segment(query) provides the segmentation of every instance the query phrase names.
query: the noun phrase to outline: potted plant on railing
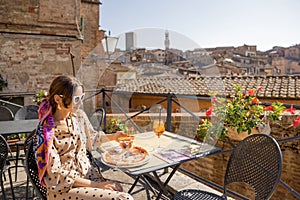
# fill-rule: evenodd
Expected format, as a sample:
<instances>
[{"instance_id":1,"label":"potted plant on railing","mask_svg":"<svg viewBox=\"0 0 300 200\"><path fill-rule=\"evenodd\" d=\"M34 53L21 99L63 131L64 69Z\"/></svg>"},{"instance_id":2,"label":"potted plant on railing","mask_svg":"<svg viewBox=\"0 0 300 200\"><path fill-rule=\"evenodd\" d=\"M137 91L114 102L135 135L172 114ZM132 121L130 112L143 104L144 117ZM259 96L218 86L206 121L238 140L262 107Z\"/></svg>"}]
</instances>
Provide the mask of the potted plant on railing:
<instances>
[{"instance_id":1,"label":"potted plant on railing","mask_svg":"<svg viewBox=\"0 0 300 200\"><path fill-rule=\"evenodd\" d=\"M121 118L111 118L106 127L106 132L110 134L111 133L115 133L119 131L122 131L129 134L135 134L136 132L134 128L133 127L129 127L125 122L125 120L121 120Z\"/></svg>"},{"instance_id":2,"label":"potted plant on railing","mask_svg":"<svg viewBox=\"0 0 300 200\"><path fill-rule=\"evenodd\" d=\"M41 90L35 94L34 97L33 102L37 105L39 106L41 104L42 100L48 96L48 92L44 90Z\"/></svg>"},{"instance_id":3,"label":"potted plant on railing","mask_svg":"<svg viewBox=\"0 0 300 200\"><path fill-rule=\"evenodd\" d=\"M206 116L211 120L205 119L201 120L199 124L196 136L196 139L202 140L204 139L209 140L216 139L220 138L224 140L229 137L232 140L241 140L245 137L252 133L257 132L258 129L264 127L269 128L268 125L269 120L281 120L281 115L286 109L281 102L275 102L268 106L263 106L257 97L257 92L262 90L261 87L250 89L246 93L242 92L241 87L235 84L233 85L234 93L231 99L222 98L218 96L216 92L212 94L212 105L206 112ZM261 133L264 130L260 130Z\"/></svg>"}]
</instances>

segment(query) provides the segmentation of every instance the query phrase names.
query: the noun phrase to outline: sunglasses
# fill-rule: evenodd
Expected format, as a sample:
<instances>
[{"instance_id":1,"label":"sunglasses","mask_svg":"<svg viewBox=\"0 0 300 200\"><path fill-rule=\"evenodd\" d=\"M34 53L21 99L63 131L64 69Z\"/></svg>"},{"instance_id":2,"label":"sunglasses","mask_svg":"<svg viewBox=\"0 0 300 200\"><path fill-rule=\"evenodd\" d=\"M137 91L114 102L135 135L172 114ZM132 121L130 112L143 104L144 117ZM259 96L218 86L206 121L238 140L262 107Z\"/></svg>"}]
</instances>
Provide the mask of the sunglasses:
<instances>
[{"instance_id":1,"label":"sunglasses","mask_svg":"<svg viewBox=\"0 0 300 200\"><path fill-rule=\"evenodd\" d=\"M83 102L85 94L84 92L82 95L77 96L73 96L73 100L72 98L74 104L78 104L80 100L82 102ZM58 95L62 98L63 98L63 95Z\"/></svg>"},{"instance_id":2,"label":"sunglasses","mask_svg":"<svg viewBox=\"0 0 300 200\"><path fill-rule=\"evenodd\" d=\"M80 100L82 103L84 99L85 93L81 94L83 95L75 96L73 96L73 102L74 104L78 104Z\"/></svg>"}]
</instances>

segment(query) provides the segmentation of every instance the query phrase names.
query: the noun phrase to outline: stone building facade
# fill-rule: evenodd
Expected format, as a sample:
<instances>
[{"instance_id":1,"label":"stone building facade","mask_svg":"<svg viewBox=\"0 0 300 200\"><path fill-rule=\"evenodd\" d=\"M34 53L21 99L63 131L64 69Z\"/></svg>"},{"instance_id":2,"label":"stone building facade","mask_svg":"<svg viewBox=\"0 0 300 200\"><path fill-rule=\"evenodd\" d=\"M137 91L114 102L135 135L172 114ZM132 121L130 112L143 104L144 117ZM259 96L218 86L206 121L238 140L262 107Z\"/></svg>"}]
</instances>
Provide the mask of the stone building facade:
<instances>
[{"instance_id":1,"label":"stone building facade","mask_svg":"<svg viewBox=\"0 0 300 200\"><path fill-rule=\"evenodd\" d=\"M66 0L62 1L56 0L51 1L41 0L24 0L17 3L15 1L3 0L0 6L0 53L0 73L7 82L7 87L3 89L2 93L9 95L20 93L35 92L42 90L47 90L54 77L62 74L79 76L77 72L82 71L82 63L88 64L84 61L98 45L104 34L104 30L99 30L99 0ZM95 87L94 82L98 81L100 77L91 77L92 84L88 79L83 84L88 88ZM32 103L32 95L24 97L24 104L28 104ZM99 66L92 65L86 68L86 74L90 71ZM89 73L94 75L96 73Z\"/></svg>"}]
</instances>

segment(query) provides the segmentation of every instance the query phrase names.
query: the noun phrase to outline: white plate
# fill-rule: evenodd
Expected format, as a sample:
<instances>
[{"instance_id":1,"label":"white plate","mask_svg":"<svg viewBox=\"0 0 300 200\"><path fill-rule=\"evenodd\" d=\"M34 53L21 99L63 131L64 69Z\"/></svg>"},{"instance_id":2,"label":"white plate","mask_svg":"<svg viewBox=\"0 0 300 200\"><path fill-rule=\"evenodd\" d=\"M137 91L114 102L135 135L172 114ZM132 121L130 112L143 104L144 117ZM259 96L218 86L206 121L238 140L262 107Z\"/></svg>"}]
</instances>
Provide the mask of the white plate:
<instances>
[{"instance_id":1,"label":"white plate","mask_svg":"<svg viewBox=\"0 0 300 200\"><path fill-rule=\"evenodd\" d=\"M110 167L127 168L137 167L145 164L150 160L150 156L147 152L147 154L143 160L136 162L134 160L130 162L127 163L123 162L125 163L120 162L116 164L110 163L111 162L106 162L105 159L103 159L109 152L107 151L102 154L102 156L101 161L106 165ZM118 154L119 150L119 149L117 149L116 156L121 155L119 152ZM121 157L120 158L121 160Z\"/></svg>"},{"instance_id":2,"label":"white plate","mask_svg":"<svg viewBox=\"0 0 300 200\"><path fill-rule=\"evenodd\" d=\"M144 132L146 133L141 133L133 135L136 137L134 138L141 139L148 139L156 136L155 135L153 132Z\"/></svg>"},{"instance_id":3,"label":"white plate","mask_svg":"<svg viewBox=\"0 0 300 200\"><path fill-rule=\"evenodd\" d=\"M143 165L149 162L150 158L150 155L146 156L144 160L140 162L137 162L131 165L121 166L123 165L115 165L107 163L102 159L104 158L101 158L101 161L106 165L113 168L129 168L138 167Z\"/></svg>"}]
</instances>

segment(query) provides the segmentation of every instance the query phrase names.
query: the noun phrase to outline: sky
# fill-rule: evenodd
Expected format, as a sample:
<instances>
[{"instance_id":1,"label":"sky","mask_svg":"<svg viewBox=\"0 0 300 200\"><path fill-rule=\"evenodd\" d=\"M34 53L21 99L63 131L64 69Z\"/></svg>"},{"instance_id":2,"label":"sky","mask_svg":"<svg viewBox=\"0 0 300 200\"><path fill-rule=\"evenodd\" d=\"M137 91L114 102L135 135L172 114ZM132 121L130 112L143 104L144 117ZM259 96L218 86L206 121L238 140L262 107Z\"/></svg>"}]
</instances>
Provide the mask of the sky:
<instances>
[{"instance_id":1,"label":"sky","mask_svg":"<svg viewBox=\"0 0 300 200\"><path fill-rule=\"evenodd\" d=\"M100 29L110 31L111 35L119 37L118 48L124 47L125 43L123 37L126 32L134 31L136 34L137 47L141 47L158 48L163 45L165 31L169 31L170 43L170 48L175 48L183 45L182 50L200 47L205 48L228 46L256 45L258 50L262 51L266 51L275 46L289 47L300 43L300 0L253 0L249 1L241 0L149 0L101 0L100 13Z\"/></svg>"}]
</instances>

